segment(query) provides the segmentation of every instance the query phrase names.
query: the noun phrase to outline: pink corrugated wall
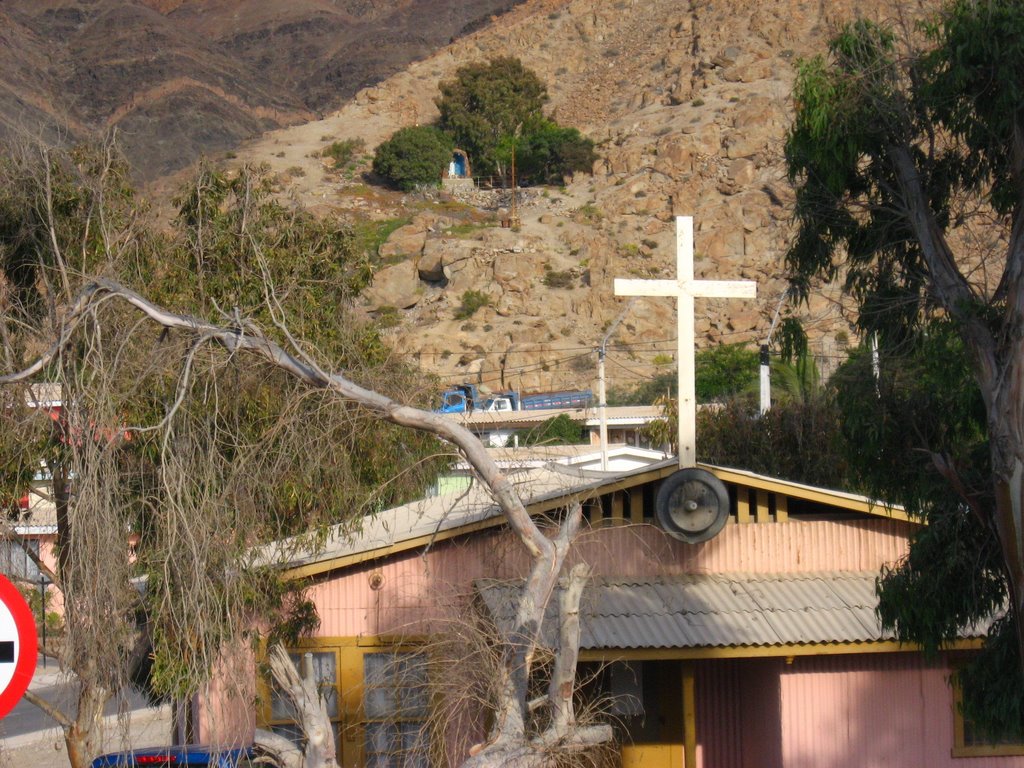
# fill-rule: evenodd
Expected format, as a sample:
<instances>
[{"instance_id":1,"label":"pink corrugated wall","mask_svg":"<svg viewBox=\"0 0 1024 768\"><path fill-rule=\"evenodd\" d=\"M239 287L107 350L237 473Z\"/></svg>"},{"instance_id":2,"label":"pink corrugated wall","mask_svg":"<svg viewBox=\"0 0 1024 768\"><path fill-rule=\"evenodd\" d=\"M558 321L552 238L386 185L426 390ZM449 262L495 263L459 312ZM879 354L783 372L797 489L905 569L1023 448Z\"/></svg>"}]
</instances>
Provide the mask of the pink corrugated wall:
<instances>
[{"instance_id":1,"label":"pink corrugated wall","mask_svg":"<svg viewBox=\"0 0 1024 768\"><path fill-rule=\"evenodd\" d=\"M947 681L950 669L942 663L928 664L915 652L811 657L795 657L788 666L782 659L742 659L699 662L695 677L699 768L950 768L981 764L988 768L1021 768L1024 757L952 758L954 722L952 693Z\"/></svg>"},{"instance_id":2,"label":"pink corrugated wall","mask_svg":"<svg viewBox=\"0 0 1024 768\"><path fill-rule=\"evenodd\" d=\"M702 768L783 768L780 720L781 716L779 678L783 661L779 659L738 659L700 662L697 666L695 684L698 765Z\"/></svg>"},{"instance_id":3,"label":"pink corrugated wall","mask_svg":"<svg viewBox=\"0 0 1024 768\"><path fill-rule=\"evenodd\" d=\"M952 696L947 680L950 671L943 665L927 665L919 655L911 653L848 657L801 657L785 668L781 679L783 764L788 768L939 768L981 763L988 768L1024 765L1024 757L953 758L951 754L954 722Z\"/></svg>"},{"instance_id":4,"label":"pink corrugated wall","mask_svg":"<svg viewBox=\"0 0 1024 768\"><path fill-rule=\"evenodd\" d=\"M256 697L255 680L247 674L240 674L238 670L250 670L255 668L255 658L249 644L240 641L237 646L224 652L211 681L200 696L196 697L197 730L196 737L198 742L220 747L235 747L253 743L256 713L253 704Z\"/></svg>"},{"instance_id":5,"label":"pink corrugated wall","mask_svg":"<svg viewBox=\"0 0 1024 768\"><path fill-rule=\"evenodd\" d=\"M680 543L652 526L623 526L589 529L581 535L569 558L589 562L598 576L641 576L695 572L802 572L824 570L876 570L882 563L895 561L905 553L908 524L884 519L840 522L792 522L765 524L728 525L715 539L697 546ZM348 571L344 575L319 582L310 589L321 614L320 636L340 637L424 632L423 617L444 613L468 594L473 579L484 577L508 577L524 575L525 557L521 546L507 534L492 531L463 541L438 543L426 554L413 553ZM368 577L378 573L383 577L382 589L371 590Z\"/></svg>"}]
</instances>

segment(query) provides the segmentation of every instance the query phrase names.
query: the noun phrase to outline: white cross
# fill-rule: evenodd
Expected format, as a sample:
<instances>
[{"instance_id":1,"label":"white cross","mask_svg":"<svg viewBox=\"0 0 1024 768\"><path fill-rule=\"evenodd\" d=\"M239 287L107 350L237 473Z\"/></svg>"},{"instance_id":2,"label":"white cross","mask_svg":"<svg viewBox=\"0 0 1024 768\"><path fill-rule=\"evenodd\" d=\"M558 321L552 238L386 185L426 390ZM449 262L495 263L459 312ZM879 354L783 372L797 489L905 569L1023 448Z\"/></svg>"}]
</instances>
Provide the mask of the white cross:
<instances>
[{"instance_id":1,"label":"white cross","mask_svg":"<svg viewBox=\"0 0 1024 768\"><path fill-rule=\"evenodd\" d=\"M677 240L677 280L614 279L614 293L618 296L672 296L678 299L678 390L679 394L678 415L679 466L683 468L696 466L695 332L694 297L735 298L754 298L756 294L756 281L731 281L695 280L693 270L693 217L681 217L676 218Z\"/></svg>"}]
</instances>

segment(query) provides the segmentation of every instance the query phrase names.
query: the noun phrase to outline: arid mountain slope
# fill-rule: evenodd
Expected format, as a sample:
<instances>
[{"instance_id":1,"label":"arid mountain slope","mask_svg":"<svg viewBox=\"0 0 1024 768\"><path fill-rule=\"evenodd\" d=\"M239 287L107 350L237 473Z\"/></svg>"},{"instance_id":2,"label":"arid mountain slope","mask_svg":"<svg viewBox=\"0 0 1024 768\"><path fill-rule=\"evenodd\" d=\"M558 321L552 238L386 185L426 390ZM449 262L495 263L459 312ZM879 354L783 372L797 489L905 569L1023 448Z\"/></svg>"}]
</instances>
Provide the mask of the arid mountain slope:
<instances>
[{"instance_id":1,"label":"arid mountain slope","mask_svg":"<svg viewBox=\"0 0 1024 768\"><path fill-rule=\"evenodd\" d=\"M126 152L142 178L156 178L190 163L201 154L216 155L267 129L308 121L319 111L336 107L359 89L393 73L514 4L514 0L394 0L385 3L362 0L133 0L6 0L0 7L0 135L82 138L91 133L117 129Z\"/></svg>"},{"instance_id":2,"label":"arid mountain slope","mask_svg":"<svg viewBox=\"0 0 1024 768\"><path fill-rule=\"evenodd\" d=\"M365 89L336 113L308 125L270 133L241 150L240 158L270 162L288 194L333 215L413 218L381 250L389 261L367 294L367 310L401 319L393 333L396 351L415 356L423 367L451 379L531 389L592 386L595 367L593 350L627 302L612 295L614 277L672 277L675 273L675 215L695 216L698 278L757 280L757 301L700 300L697 325L701 344L764 340L785 289L783 258L790 226L792 193L782 165L782 146L790 115L790 96L797 60L825 50L829 33L855 13L881 19L894 7L884 2L818 4L792 0L528 0L487 28L459 40L374 87ZM452 77L459 65L500 55L517 55L549 84L551 113L600 142L593 176L580 175L559 189L521 191L519 206L523 226L515 231L495 226L510 197L482 192L436 205L417 195L396 200L330 171L316 152L328 138L361 138L371 149L401 126L433 120L438 81ZM671 369L676 347L673 300L640 298L627 311L608 370L614 381L624 382ZM829 370L842 355L850 330L833 291L824 291L803 308L822 368ZM482 292L488 303L467 319L463 301L467 291ZM454 226L468 211L492 224L480 227ZM902 4L899 11L913 15L937 4Z\"/></svg>"}]
</instances>

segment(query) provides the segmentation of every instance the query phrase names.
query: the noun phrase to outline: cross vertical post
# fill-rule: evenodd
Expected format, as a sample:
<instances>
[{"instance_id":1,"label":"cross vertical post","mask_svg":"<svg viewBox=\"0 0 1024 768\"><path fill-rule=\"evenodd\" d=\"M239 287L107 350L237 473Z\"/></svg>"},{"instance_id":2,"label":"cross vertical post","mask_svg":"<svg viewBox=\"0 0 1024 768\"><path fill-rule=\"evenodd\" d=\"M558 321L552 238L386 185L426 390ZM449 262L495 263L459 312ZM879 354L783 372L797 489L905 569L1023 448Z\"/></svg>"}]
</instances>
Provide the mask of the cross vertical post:
<instances>
[{"instance_id":1,"label":"cross vertical post","mask_svg":"<svg viewBox=\"0 0 1024 768\"><path fill-rule=\"evenodd\" d=\"M614 279L614 293L618 296L668 296L677 298L678 390L679 401L678 406L678 455L680 468L694 467L696 463L695 330L695 297L716 298L756 298L756 281L722 281L694 279L693 217L676 217L677 272L675 280Z\"/></svg>"}]
</instances>

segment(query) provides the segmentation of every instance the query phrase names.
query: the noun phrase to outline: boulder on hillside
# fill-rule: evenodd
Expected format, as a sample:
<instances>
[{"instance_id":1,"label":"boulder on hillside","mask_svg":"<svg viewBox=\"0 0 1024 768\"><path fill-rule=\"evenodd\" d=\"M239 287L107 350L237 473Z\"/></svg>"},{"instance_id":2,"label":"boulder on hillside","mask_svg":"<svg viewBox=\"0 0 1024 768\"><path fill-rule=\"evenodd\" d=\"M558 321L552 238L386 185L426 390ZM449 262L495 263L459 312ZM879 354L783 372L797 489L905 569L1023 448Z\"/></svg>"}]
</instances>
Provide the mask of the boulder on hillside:
<instances>
[{"instance_id":1,"label":"boulder on hillside","mask_svg":"<svg viewBox=\"0 0 1024 768\"><path fill-rule=\"evenodd\" d=\"M433 283L444 283L446 279L444 268L445 264L445 255L449 241L442 239L431 239L426 241L422 250L422 254L417 263L418 274L421 280Z\"/></svg>"},{"instance_id":2,"label":"boulder on hillside","mask_svg":"<svg viewBox=\"0 0 1024 768\"><path fill-rule=\"evenodd\" d=\"M495 255L492 268L494 280L504 291L521 293L528 292L543 276L543 268L538 259L520 254L505 253Z\"/></svg>"},{"instance_id":3,"label":"boulder on hillside","mask_svg":"<svg viewBox=\"0 0 1024 768\"><path fill-rule=\"evenodd\" d=\"M658 163L668 162L675 171L689 172L693 171L693 161L696 150L696 144L692 136L668 135L660 140L657 145L657 151Z\"/></svg>"},{"instance_id":4,"label":"boulder on hillside","mask_svg":"<svg viewBox=\"0 0 1024 768\"><path fill-rule=\"evenodd\" d=\"M374 275L372 284L363 291L362 295L371 312L386 306L391 306L401 309L406 309L416 305L422 296L422 289L415 263L411 261L405 261L398 264L382 269Z\"/></svg>"},{"instance_id":5,"label":"boulder on hillside","mask_svg":"<svg viewBox=\"0 0 1024 768\"><path fill-rule=\"evenodd\" d=\"M740 188L745 187L752 183L756 177L756 166L752 161L746 158L739 158L730 163L726 171L728 181L736 188Z\"/></svg>"},{"instance_id":6,"label":"boulder on hillside","mask_svg":"<svg viewBox=\"0 0 1024 768\"><path fill-rule=\"evenodd\" d=\"M378 252L382 258L403 257L414 257L423 252L427 235L426 228L421 224L415 222L396 229L379 248Z\"/></svg>"},{"instance_id":7,"label":"boulder on hillside","mask_svg":"<svg viewBox=\"0 0 1024 768\"><path fill-rule=\"evenodd\" d=\"M737 332L748 332L756 330L759 326L761 322L761 317L759 312L754 309L735 309L726 315L726 326L730 331Z\"/></svg>"}]
</instances>

